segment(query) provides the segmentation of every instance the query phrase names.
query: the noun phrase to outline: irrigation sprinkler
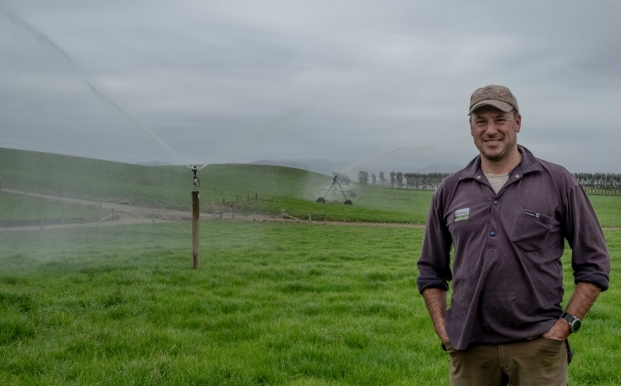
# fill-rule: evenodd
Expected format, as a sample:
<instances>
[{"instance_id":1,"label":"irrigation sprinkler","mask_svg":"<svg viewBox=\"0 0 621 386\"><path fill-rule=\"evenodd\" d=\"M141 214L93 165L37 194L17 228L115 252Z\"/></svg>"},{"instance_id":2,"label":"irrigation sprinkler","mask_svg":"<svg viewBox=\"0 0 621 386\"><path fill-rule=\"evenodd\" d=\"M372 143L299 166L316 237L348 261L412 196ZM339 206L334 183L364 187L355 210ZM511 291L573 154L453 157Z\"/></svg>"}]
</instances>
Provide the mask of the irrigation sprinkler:
<instances>
[{"instance_id":1,"label":"irrigation sprinkler","mask_svg":"<svg viewBox=\"0 0 621 386\"><path fill-rule=\"evenodd\" d=\"M193 181L194 191L197 191L200 186L200 180L197 176L197 174L196 174L199 169L198 166L194 165L189 168L192 170L194 175L193 177Z\"/></svg>"},{"instance_id":2,"label":"irrigation sprinkler","mask_svg":"<svg viewBox=\"0 0 621 386\"><path fill-rule=\"evenodd\" d=\"M334 176L330 188L326 189L320 189L318 194L319 196L316 200L317 203L339 203L342 201L336 200L326 200L326 196L330 193L335 196L340 191L344 198L343 205L353 205L353 201L347 198L346 193L349 193L351 198L355 198L357 195L353 189L349 188L349 179L345 173L349 170L358 165L401 150L406 149L406 147L402 147L367 158L364 159L354 164L341 172L333 172ZM346 185L346 189L342 188ZM356 201L357 203L362 197ZM325 190L325 193L322 195Z\"/></svg>"},{"instance_id":3,"label":"irrigation sprinkler","mask_svg":"<svg viewBox=\"0 0 621 386\"><path fill-rule=\"evenodd\" d=\"M330 193L336 195L340 191L344 198L344 205L353 205L353 202L347 198L346 193L349 193L350 197L356 197L356 193L352 189L348 189L349 185L349 179L344 175L336 172L332 172L334 176L330 188L326 189L320 189L319 196L316 200L317 203L341 203L337 200L326 200L326 196ZM346 189L343 189L343 186L346 186ZM326 192L322 195L321 197L322 192Z\"/></svg>"}]
</instances>

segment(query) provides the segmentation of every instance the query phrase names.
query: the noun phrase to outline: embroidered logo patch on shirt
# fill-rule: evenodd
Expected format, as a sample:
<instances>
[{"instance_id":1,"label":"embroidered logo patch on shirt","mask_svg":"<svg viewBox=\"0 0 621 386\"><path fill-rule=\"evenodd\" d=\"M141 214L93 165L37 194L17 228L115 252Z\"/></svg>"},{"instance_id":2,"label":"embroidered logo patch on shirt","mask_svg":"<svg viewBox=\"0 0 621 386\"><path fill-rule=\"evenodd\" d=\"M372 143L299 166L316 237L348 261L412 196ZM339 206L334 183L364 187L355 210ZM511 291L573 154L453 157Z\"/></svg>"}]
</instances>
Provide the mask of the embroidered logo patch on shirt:
<instances>
[{"instance_id":1,"label":"embroidered logo patch on shirt","mask_svg":"<svg viewBox=\"0 0 621 386\"><path fill-rule=\"evenodd\" d=\"M464 209L459 209L455 211L455 223L466 220L468 220L469 216L469 208L462 208Z\"/></svg>"}]
</instances>

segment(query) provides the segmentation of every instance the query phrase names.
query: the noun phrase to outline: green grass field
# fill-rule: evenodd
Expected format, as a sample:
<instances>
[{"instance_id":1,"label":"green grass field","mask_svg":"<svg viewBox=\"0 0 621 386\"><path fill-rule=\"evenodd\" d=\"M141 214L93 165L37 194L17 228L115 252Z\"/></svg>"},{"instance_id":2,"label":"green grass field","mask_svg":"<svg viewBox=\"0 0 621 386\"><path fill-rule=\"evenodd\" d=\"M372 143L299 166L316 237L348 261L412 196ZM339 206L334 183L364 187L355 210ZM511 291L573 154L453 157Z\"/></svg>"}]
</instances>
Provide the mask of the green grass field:
<instances>
[{"instance_id":1,"label":"green grass field","mask_svg":"<svg viewBox=\"0 0 621 386\"><path fill-rule=\"evenodd\" d=\"M68 219L82 219L85 221L95 221L106 216L108 212L92 207L84 207L79 205L66 203L56 202L22 195L0 194L0 221L5 220L26 220L49 219L62 219L64 217Z\"/></svg>"},{"instance_id":2,"label":"green grass field","mask_svg":"<svg viewBox=\"0 0 621 386\"><path fill-rule=\"evenodd\" d=\"M423 303L415 288L415 261L421 248L421 228L355 227L273 223L212 221L201 223L202 254L200 270L191 270L190 227L187 223L111 227L0 234L0 358L0 384L15 385L54 384L81 385L447 385L448 358L441 352ZM618 385L621 374L621 328L619 274L614 268L620 257L621 231L605 232L613 257L612 289L602 294L586 319L583 330L571 338L577 356L570 367L571 385ZM565 256L566 288L573 288L571 270Z\"/></svg>"}]
</instances>

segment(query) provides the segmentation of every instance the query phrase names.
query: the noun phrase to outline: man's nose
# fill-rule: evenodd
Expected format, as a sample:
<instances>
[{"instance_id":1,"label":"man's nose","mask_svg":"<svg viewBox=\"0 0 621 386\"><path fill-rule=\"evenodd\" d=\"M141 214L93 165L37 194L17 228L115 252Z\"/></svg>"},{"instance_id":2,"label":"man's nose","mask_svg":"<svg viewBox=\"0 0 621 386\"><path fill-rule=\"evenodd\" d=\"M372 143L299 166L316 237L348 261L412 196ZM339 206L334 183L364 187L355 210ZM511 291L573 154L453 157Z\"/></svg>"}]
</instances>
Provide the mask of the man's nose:
<instances>
[{"instance_id":1,"label":"man's nose","mask_svg":"<svg viewBox=\"0 0 621 386\"><path fill-rule=\"evenodd\" d=\"M486 127L485 132L488 133L493 133L497 132L497 130L495 126L494 121L488 121Z\"/></svg>"}]
</instances>

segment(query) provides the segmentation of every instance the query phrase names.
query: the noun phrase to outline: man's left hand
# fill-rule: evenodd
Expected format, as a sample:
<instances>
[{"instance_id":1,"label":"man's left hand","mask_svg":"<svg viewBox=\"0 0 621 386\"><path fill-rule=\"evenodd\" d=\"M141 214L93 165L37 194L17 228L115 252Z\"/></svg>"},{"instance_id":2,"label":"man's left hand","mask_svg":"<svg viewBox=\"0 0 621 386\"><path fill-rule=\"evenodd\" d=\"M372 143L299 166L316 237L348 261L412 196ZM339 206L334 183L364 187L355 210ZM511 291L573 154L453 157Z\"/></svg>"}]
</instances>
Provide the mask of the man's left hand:
<instances>
[{"instance_id":1,"label":"man's left hand","mask_svg":"<svg viewBox=\"0 0 621 386\"><path fill-rule=\"evenodd\" d=\"M564 341L571 333L569 325L566 320L560 319L556 321L556 322L549 331L542 337L555 340L559 340Z\"/></svg>"}]
</instances>

